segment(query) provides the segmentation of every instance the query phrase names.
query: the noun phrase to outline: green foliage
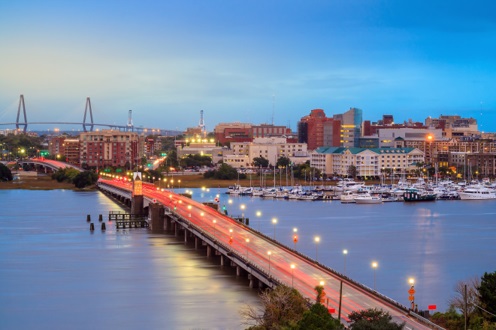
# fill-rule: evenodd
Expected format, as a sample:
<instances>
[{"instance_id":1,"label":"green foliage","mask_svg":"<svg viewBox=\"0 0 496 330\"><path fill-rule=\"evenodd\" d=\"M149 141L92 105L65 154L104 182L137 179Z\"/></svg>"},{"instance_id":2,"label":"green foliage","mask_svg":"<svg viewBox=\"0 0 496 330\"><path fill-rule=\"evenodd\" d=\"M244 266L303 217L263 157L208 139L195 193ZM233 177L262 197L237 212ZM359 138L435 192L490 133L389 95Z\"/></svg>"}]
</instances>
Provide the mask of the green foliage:
<instances>
[{"instance_id":1,"label":"green foliage","mask_svg":"<svg viewBox=\"0 0 496 330\"><path fill-rule=\"evenodd\" d=\"M431 316L431 321L434 323L446 329L464 329L464 319L463 315L458 313L452 305L449 310L445 313L438 312Z\"/></svg>"},{"instance_id":2,"label":"green foliage","mask_svg":"<svg viewBox=\"0 0 496 330\"><path fill-rule=\"evenodd\" d=\"M297 329L302 330L317 330L330 329L328 330L337 329L344 329L343 325L337 320L333 318L329 312L326 307L318 303L313 305L310 309L304 312L302 318L297 325Z\"/></svg>"},{"instance_id":3,"label":"green foliage","mask_svg":"<svg viewBox=\"0 0 496 330\"><path fill-rule=\"evenodd\" d=\"M189 155L181 160L180 163L182 167L186 167L187 168L192 167L196 167L209 166L213 163L211 157L199 155L200 154L196 154L194 155Z\"/></svg>"},{"instance_id":4,"label":"green foliage","mask_svg":"<svg viewBox=\"0 0 496 330\"><path fill-rule=\"evenodd\" d=\"M54 179L58 181L59 182L63 182L74 183L74 180L79 173L79 171L73 168L61 168L52 174L52 179Z\"/></svg>"},{"instance_id":5,"label":"green foliage","mask_svg":"<svg viewBox=\"0 0 496 330\"><path fill-rule=\"evenodd\" d=\"M221 180L233 180L238 178L238 175L240 179L245 179L247 175L243 174L238 174L238 173L236 169L231 166L227 164L222 164L219 168L215 170L211 170L204 173L204 178L213 178Z\"/></svg>"},{"instance_id":6,"label":"green foliage","mask_svg":"<svg viewBox=\"0 0 496 330\"><path fill-rule=\"evenodd\" d=\"M13 179L13 177L10 169L2 163L0 163L0 181L12 181Z\"/></svg>"},{"instance_id":7,"label":"green foliage","mask_svg":"<svg viewBox=\"0 0 496 330\"><path fill-rule=\"evenodd\" d=\"M98 181L98 176L95 172L91 171L85 171L77 174L75 178L73 180L74 185L78 188L82 188L93 185Z\"/></svg>"},{"instance_id":8,"label":"green foliage","mask_svg":"<svg viewBox=\"0 0 496 330\"><path fill-rule=\"evenodd\" d=\"M488 311L489 313L484 312L483 315L488 321L492 322L496 322L496 317L489 314L491 313L496 315L496 272L490 273L485 272L481 279L479 290L479 295L480 299L481 307Z\"/></svg>"},{"instance_id":9,"label":"green foliage","mask_svg":"<svg viewBox=\"0 0 496 330\"><path fill-rule=\"evenodd\" d=\"M266 158L262 157L257 157L253 158L253 164L255 167L259 167L266 168L269 166L269 162Z\"/></svg>"},{"instance_id":10,"label":"green foliage","mask_svg":"<svg viewBox=\"0 0 496 330\"><path fill-rule=\"evenodd\" d=\"M392 317L389 313L379 309L371 309L363 310L356 312L355 311L349 314L350 324L350 329L355 330L400 330L404 328L405 323L399 324L392 321Z\"/></svg>"},{"instance_id":11,"label":"green foliage","mask_svg":"<svg viewBox=\"0 0 496 330\"><path fill-rule=\"evenodd\" d=\"M356 166L352 165L349 165L347 172L347 173L350 177L355 178L357 174L357 170Z\"/></svg>"},{"instance_id":12,"label":"green foliage","mask_svg":"<svg viewBox=\"0 0 496 330\"><path fill-rule=\"evenodd\" d=\"M277 159L276 167L285 167L289 166L291 162L289 158L285 157L279 157L278 161Z\"/></svg>"}]
</instances>

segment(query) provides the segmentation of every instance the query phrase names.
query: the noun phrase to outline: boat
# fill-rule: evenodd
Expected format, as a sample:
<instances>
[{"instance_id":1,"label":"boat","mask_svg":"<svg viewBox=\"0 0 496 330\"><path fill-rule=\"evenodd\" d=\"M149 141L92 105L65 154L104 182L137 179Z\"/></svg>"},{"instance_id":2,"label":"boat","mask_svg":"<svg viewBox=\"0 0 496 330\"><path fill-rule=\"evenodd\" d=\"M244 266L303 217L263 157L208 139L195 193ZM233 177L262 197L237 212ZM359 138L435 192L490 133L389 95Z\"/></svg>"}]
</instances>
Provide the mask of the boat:
<instances>
[{"instance_id":1,"label":"boat","mask_svg":"<svg viewBox=\"0 0 496 330\"><path fill-rule=\"evenodd\" d=\"M458 193L459 196L461 200L485 200L496 199L496 193L490 189L487 188L480 185L475 185L477 186L470 186L466 188L462 191Z\"/></svg>"},{"instance_id":2,"label":"boat","mask_svg":"<svg viewBox=\"0 0 496 330\"><path fill-rule=\"evenodd\" d=\"M381 197L368 195L369 196L363 196L355 197L355 199L354 199L356 204L381 204L383 201Z\"/></svg>"},{"instance_id":3,"label":"boat","mask_svg":"<svg viewBox=\"0 0 496 330\"><path fill-rule=\"evenodd\" d=\"M436 194L432 194L425 191L413 188L408 188L410 189L406 189L403 196L403 200L406 202L412 202L431 201L435 201L436 199Z\"/></svg>"}]
</instances>

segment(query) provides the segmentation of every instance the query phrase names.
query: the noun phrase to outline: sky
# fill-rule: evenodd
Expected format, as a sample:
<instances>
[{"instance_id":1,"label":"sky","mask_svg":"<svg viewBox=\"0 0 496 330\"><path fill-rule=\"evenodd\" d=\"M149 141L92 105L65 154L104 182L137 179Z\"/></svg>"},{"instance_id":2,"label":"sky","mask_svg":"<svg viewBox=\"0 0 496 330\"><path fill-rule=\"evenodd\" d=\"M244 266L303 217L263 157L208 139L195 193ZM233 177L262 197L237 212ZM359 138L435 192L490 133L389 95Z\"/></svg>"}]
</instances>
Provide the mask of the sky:
<instances>
[{"instance_id":1,"label":"sky","mask_svg":"<svg viewBox=\"0 0 496 330\"><path fill-rule=\"evenodd\" d=\"M393 114L396 124L409 120L424 122L428 116L457 115L478 119L480 131L496 133L496 1L313 0L290 1L264 0L169 0L165 1L133 0L74 0L70 1L2 0L0 4L0 123L15 122L20 94L24 94L28 121L59 121L82 122L86 98L90 96L95 123L126 125L129 110L133 111L133 125L175 130L198 126L202 109L206 126L210 132L219 122L271 123L288 126L295 130L298 121L313 109L323 108L328 118L354 107L363 109L363 120L377 121L385 114Z\"/></svg>"}]
</instances>

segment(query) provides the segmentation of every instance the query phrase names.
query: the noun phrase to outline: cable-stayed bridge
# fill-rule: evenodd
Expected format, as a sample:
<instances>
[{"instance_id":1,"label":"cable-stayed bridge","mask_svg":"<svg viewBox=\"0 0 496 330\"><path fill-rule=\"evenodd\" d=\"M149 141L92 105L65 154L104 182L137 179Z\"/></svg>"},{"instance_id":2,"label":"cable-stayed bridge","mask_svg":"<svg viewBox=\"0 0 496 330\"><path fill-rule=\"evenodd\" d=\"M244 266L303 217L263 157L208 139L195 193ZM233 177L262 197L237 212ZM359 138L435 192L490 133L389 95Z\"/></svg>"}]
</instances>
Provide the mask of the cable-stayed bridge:
<instances>
[{"instance_id":1,"label":"cable-stayed bridge","mask_svg":"<svg viewBox=\"0 0 496 330\"><path fill-rule=\"evenodd\" d=\"M178 134L177 130L169 130L157 128L149 128L138 126L134 126L132 119L132 110L129 110L128 121L126 125L122 125L99 123L95 123L94 121L90 97L86 97L86 102L83 120L82 122L68 122L46 121L40 121L28 122L26 108L24 99L24 95L20 95L16 121L14 122L0 123L3 126L15 126L17 130L27 131L28 125L81 125L84 132L93 131L97 127L102 127L124 131L135 131L139 133L144 132L153 132L154 134L161 135L172 136Z\"/></svg>"}]
</instances>

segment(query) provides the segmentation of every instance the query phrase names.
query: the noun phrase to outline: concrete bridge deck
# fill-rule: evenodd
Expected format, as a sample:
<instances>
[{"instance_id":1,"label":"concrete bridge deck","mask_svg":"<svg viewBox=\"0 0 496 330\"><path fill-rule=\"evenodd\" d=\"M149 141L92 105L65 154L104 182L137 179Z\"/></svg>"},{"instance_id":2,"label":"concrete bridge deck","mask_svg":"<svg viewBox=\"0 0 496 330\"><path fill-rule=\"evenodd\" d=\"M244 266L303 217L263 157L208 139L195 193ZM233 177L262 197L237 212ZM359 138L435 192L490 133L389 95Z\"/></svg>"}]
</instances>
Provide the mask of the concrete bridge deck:
<instances>
[{"instance_id":1,"label":"concrete bridge deck","mask_svg":"<svg viewBox=\"0 0 496 330\"><path fill-rule=\"evenodd\" d=\"M146 207L152 202L160 203L166 208L166 212L171 219L185 231L185 241L191 235L207 244L209 248L222 255L222 263L226 259L242 268L249 273L249 277L254 277L268 287L273 287L281 283L295 288L304 296L314 302L316 295L314 288L323 281L329 308L333 308L337 313L332 315L337 318L341 300L341 321L346 324L349 320L348 316L351 312L371 308L378 308L389 312L396 322L406 322L405 329L420 329L441 328L412 312L408 308L370 288L363 285L285 246L231 218L203 204L167 190L158 189L155 185L143 183L143 194ZM131 197L131 183L128 181L99 179L100 190L107 191L126 199Z\"/></svg>"}]
</instances>

